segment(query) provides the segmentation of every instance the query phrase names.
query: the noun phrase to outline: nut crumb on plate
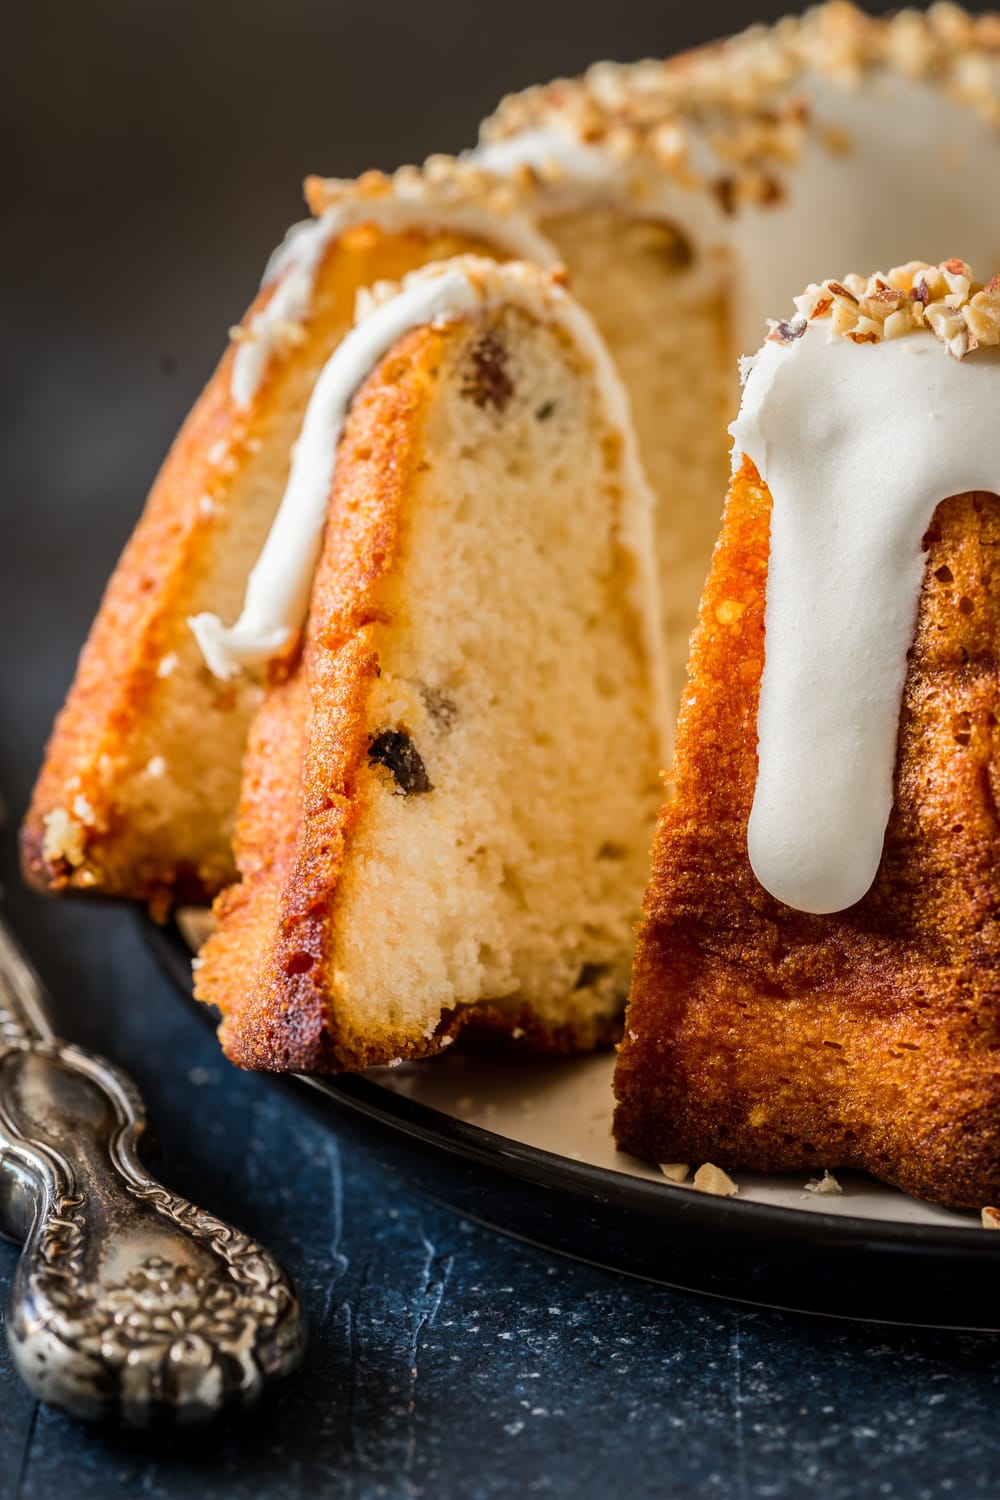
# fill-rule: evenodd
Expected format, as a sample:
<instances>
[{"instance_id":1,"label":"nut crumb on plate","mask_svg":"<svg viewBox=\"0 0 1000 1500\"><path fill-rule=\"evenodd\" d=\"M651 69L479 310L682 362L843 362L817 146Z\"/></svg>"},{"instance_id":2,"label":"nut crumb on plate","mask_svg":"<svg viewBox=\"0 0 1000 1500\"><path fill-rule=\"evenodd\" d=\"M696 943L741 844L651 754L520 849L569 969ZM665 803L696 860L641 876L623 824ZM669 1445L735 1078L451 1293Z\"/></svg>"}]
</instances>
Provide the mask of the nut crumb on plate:
<instances>
[{"instance_id":1,"label":"nut crumb on plate","mask_svg":"<svg viewBox=\"0 0 1000 1500\"><path fill-rule=\"evenodd\" d=\"M810 1179L805 1185L805 1192L820 1195L837 1195L843 1193L843 1188L833 1174L825 1169L822 1177Z\"/></svg>"},{"instance_id":2,"label":"nut crumb on plate","mask_svg":"<svg viewBox=\"0 0 1000 1500\"><path fill-rule=\"evenodd\" d=\"M659 1163L660 1171L668 1181L678 1184L685 1182L690 1172L689 1164L667 1163Z\"/></svg>"},{"instance_id":3,"label":"nut crumb on plate","mask_svg":"<svg viewBox=\"0 0 1000 1500\"><path fill-rule=\"evenodd\" d=\"M691 1185L698 1191L717 1196L732 1197L738 1194L738 1186L725 1171L710 1163L705 1163L696 1171Z\"/></svg>"}]
</instances>

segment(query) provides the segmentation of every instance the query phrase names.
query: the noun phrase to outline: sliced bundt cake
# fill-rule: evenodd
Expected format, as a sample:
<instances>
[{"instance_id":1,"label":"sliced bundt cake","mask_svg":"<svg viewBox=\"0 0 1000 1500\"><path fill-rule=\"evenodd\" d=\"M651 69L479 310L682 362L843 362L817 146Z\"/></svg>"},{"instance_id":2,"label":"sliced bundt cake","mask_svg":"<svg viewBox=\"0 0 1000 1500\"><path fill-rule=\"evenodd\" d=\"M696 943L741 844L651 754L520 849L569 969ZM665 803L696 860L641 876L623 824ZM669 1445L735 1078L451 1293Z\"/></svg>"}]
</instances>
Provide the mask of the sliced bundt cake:
<instances>
[{"instance_id":1,"label":"sliced bundt cake","mask_svg":"<svg viewBox=\"0 0 1000 1500\"><path fill-rule=\"evenodd\" d=\"M353 321L357 293L384 278L398 278L416 266L462 251L546 255L544 242L520 221L463 205L383 201L363 183L350 200L295 231L272 262L262 288L221 364L174 444L110 584L49 747L23 834L24 865L31 882L50 889L80 889L141 898L161 906L208 896L233 876L232 829L248 725L261 697L262 673L213 676L188 623L190 617L209 610L230 618L239 612L249 573L267 535L288 478L291 453L318 373Z\"/></svg>"},{"instance_id":2,"label":"sliced bundt cake","mask_svg":"<svg viewBox=\"0 0 1000 1500\"><path fill-rule=\"evenodd\" d=\"M470 1022L556 1049L587 1046L610 1034L627 988L632 940L660 789L662 693L650 494L640 469L623 391L595 328L556 280L528 266L466 258L413 275L365 315L325 367L307 411L291 484L273 533L282 543L259 576L253 629L276 629L298 579L313 580L313 541L322 539L303 651L258 713L247 758L236 848L240 878L217 903L218 931L203 949L196 992L223 1012L222 1042L236 1062L264 1069L331 1070L436 1053ZM246 623L214 630L213 650L240 650Z\"/></svg>"}]
</instances>

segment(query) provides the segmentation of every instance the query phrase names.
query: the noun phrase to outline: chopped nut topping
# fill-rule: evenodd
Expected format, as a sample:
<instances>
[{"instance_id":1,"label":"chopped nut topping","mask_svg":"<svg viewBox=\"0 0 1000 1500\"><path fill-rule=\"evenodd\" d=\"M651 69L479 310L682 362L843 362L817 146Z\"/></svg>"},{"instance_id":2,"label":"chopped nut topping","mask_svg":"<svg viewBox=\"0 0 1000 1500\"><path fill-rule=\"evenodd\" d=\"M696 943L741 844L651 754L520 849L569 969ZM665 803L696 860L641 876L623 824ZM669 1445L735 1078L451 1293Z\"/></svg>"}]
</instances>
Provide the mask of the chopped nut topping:
<instances>
[{"instance_id":1,"label":"chopped nut topping","mask_svg":"<svg viewBox=\"0 0 1000 1500\"><path fill-rule=\"evenodd\" d=\"M978 344L990 346L1000 343L1000 277L995 277L971 297L963 312L965 323Z\"/></svg>"},{"instance_id":2,"label":"chopped nut topping","mask_svg":"<svg viewBox=\"0 0 1000 1500\"><path fill-rule=\"evenodd\" d=\"M698 1191L717 1196L732 1197L738 1194L738 1186L723 1170L710 1163L705 1163L696 1171L691 1185Z\"/></svg>"},{"instance_id":3,"label":"chopped nut topping","mask_svg":"<svg viewBox=\"0 0 1000 1500\"><path fill-rule=\"evenodd\" d=\"M689 1164L666 1164L660 1163L660 1170L664 1177L669 1181L676 1184L684 1183L690 1172Z\"/></svg>"},{"instance_id":4,"label":"chopped nut topping","mask_svg":"<svg viewBox=\"0 0 1000 1500\"><path fill-rule=\"evenodd\" d=\"M805 1183L805 1191L812 1194L823 1195L837 1195L842 1194L843 1190L839 1182L828 1170L824 1170L822 1178L811 1179Z\"/></svg>"},{"instance_id":5,"label":"chopped nut topping","mask_svg":"<svg viewBox=\"0 0 1000 1500\"><path fill-rule=\"evenodd\" d=\"M555 127L585 145L602 147L614 160L647 163L689 185L695 180L691 164L697 139L706 140L727 170L708 184L728 215L749 202L765 202L781 188L770 167L796 160L811 134L831 153L848 155L853 143L842 131L811 120L800 91L804 74L819 72L845 87L855 87L867 73L888 67L909 79L926 82L966 104L992 124L1000 124L1000 109L990 56L1000 51L1000 19L989 15L971 17L954 4L933 3L925 14L909 9L889 18L868 17L849 3L827 3L771 27L756 26L713 47L664 61L652 60L630 65L598 62L579 79L563 79L507 97L482 132L488 144L535 129ZM556 181L560 169L555 164L538 172L535 183Z\"/></svg>"},{"instance_id":6,"label":"chopped nut topping","mask_svg":"<svg viewBox=\"0 0 1000 1500\"><path fill-rule=\"evenodd\" d=\"M310 208L317 216L345 202L368 202L394 198L418 204L427 209L428 222L433 224L434 209L473 202L498 218L511 218L523 210L524 203L536 194L540 183L531 169L525 168L509 179L487 171L472 159L459 159L441 155L428 157L422 167L407 165L390 174L370 170L357 180L310 177L305 182L305 195Z\"/></svg>"},{"instance_id":7,"label":"chopped nut topping","mask_svg":"<svg viewBox=\"0 0 1000 1500\"><path fill-rule=\"evenodd\" d=\"M831 281L827 284L829 292L832 292L837 302L845 305L849 308L858 307L858 299L851 290L847 288L835 281Z\"/></svg>"},{"instance_id":8,"label":"chopped nut topping","mask_svg":"<svg viewBox=\"0 0 1000 1500\"><path fill-rule=\"evenodd\" d=\"M787 321L780 321L772 324L771 329L767 337L769 341L786 343L795 341L805 333L808 322L807 318L799 316Z\"/></svg>"},{"instance_id":9,"label":"chopped nut topping","mask_svg":"<svg viewBox=\"0 0 1000 1500\"><path fill-rule=\"evenodd\" d=\"M970 267L960 260L952 259L933 265L915 261L867 279L853 275L840 282L831 280L811 285L794 300L798 316L789 322L772 322L768 339L782 343L801 336L809 322L830 317L831 337L844 336L856 343L875 343L920 330L931 332L944 343L952 356L960 360L980 346L1000 345L1000 275L984 285L974 281Z\"/></svg>"},{"instance_id":10,"label":"chopped nut topping","mask_svg":"<svg viewBox=\"0 0 1000 1500\"><path fill-rule=\"evenodd\" d=\"M643 200L662 175L687 188L702 185L714 194L726 215L736 214L746 205L776 203L783 194L782 169L797 161L810 138L835 155L849 155L854 143L842 129L812 119L801 90L805 76L820 73L844 87L855 87L866 75L887 68L935 87L973 109L991 124L1000 125L1000 106L991 61L1000 51L1000 18L988 15L971 17L954 4L932 4L925 15L909 9L892 18L870 18L850 4L831 1L771 27L756 26L717 45L663 61L654 59L632 64L598 62L577 79L561 79L508 96L482 128L486 145L544 128L605 153L610 165L623 167L623 192ZM560 159L520 164L501 176L482 167L473 154L460 159L440 154L391 174L369 171L357 180L308 178L306 200L317 215L345 201L379 201L391 196L426 203L431 222L435 205L474 202L497 216L516 214L565 183L568 168ZM701 146L708 145L715 163L700 177Z\"/></svg>"}]
</instances>

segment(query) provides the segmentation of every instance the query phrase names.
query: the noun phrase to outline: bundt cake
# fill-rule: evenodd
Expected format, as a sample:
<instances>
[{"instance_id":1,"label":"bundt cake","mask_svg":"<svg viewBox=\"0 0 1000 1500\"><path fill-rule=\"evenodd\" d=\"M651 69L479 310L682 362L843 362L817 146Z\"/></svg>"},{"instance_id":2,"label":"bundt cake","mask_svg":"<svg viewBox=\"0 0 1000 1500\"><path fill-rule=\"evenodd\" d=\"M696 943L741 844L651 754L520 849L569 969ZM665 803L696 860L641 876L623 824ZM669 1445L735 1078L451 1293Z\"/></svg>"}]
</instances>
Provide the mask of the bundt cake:
<instances>
[{"instance_id":1,"label":"bundt cake","mask_svg":"<svg viewBox=\"0 0 1000 1500\"><path fill-rule=\"evenodd\" d=\"M268 588L278 593L313 573L312 543L329 511L302 652L259 712L250 739L236 847L241 877L217 904L218 930L202 951L196 993L222 1011L224 1047L237 1062L262 1069L331 1070L436 1053L469 1023L527 1037L540 1048L588 1047L610 1035L627 989L633 933L660 794L659 627L652 543L653 504L631 435L624 392L594 326L552 276L524 265L461 257L410 275L398 290L385 289L324 369L306 413L288 490L272 534L282 545L259 566L261 618L269 618Z\"/></svg>"},{"instance_id":2,"label":"bundt cake","mask_svg":"<svg viewBox=\"0 0 1000 1500\"><path fill-rule=\"evenodd\" d=\"M425 203L370 201L362 184L356 196L289 234L223 361L175 442L108 588L48 751L23 834L24 863L30 880L43 887L89 890L147 900L162 910L177 900L203 900L233 877L232 832L248 726L261 697L262 674L212 675L188 621L206 611L235 616L289 476L290 455L318 374L353 322L357 293L382 278L398 278L414 267L465 251L543 257L544 246L528 227L496 214L487 219L470 205L438 204L431 220Z\"/></svg>"},{"instance_id":3,"label":"bundt cake","mask_svg":"<svg viewBox=\"0 0 1000 1500\"><path fill-rule=\"evenodd\" d=\"M861 1167L911 1193L952 1205L980 1206L1000 1196L1000 690L1000 443L1000 277L980 288L966 264L952 259L936 267L914 262L886 275L813 284L751 362L734 437L734 475L696 629L676 741L673 796L660 816L616 1081L616 1138L622 1148L653 1161L701 1161L761 1170Z\"/></svg>"},{"instance_id":4,"label":"bundt cake","mask_svg":"<svg viewBox=\"0 0 1000 1500\"><path fill-rule=\"evenodd\" d=\"M231 838L246 734L263 692L294 660L310 587L307 570L272 618L260 619L254 579L238 626L242 598L289 479L289 454L318 374L349 327L357 292L432 261L467 252L567 264L571 287L603 333L629 395L644 466L658 498L665 649L679 683L727 473L724 428L736 409L735 355L757 343L764 315L801 287L821 254L831 265L894 263L915 246L932 258L960 243L978 264L992 264L1000 245L1000 21L941 4L885 22L836 3L667 62L595 66L582 80L558 82L505 101L474 152L350 184L312 179L307 192L317 218L294 231L269 268L262 290L167 460L136 533L115 573L51 743L23 834L27 877L43 889L88 889L142 898L162 909L179 899L205 899L234 877Z\"/></svg>"}]
</instances>

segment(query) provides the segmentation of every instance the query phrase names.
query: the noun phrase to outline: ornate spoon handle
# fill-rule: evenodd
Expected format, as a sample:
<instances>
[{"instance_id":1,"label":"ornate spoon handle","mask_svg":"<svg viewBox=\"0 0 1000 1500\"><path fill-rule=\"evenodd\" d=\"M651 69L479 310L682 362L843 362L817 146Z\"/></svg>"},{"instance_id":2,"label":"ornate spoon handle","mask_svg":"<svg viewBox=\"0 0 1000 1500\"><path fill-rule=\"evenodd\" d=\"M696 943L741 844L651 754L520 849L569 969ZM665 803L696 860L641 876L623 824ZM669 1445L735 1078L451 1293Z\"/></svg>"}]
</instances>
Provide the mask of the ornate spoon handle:
<instances>
[{"instance_id":1,"label":"ornate spoon handle","mask_svg":"<svg viewBox=\"0 0 1000 1500\"><path fill-rule=\"evenodd\" d=\"M295 1368L304 1348L304 1327L293 1285L268 1251L232 1227L170 1192L147 1173L136 1151L146 1125L144 1105L132 1082L115 1065L53 1037L43 989L0 917L0 1160L0 1229L23 1243L7 1316L7 1338L18 1370L37 1397L82 1417L109 1417L138 1427L199 1423L254 1400L268 1381Z\"/></svg>"}]
</instances>

